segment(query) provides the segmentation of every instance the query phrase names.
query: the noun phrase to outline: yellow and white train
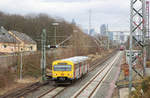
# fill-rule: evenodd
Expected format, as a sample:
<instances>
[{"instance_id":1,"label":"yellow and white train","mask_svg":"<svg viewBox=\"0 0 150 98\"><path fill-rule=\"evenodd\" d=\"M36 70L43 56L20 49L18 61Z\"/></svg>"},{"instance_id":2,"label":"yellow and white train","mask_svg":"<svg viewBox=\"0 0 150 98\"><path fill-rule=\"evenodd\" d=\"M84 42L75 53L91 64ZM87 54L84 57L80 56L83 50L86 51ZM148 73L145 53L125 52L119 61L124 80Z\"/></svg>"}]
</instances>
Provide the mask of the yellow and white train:
<instances>
[{"instance_id":1,"label":"yellow and white train","mask_svg":"<svg viewBox=\"0 0 150 98\"><path fill-rule=\"evenodd\" d=\"M88 57L84 56L75 56L77 57L66 58L68 59L57 60L52 63L52 79L56 82L72 82L72 81L80 78L85 74L88 72L89 68L89 61Z\"/></svg>"}]
</instances>

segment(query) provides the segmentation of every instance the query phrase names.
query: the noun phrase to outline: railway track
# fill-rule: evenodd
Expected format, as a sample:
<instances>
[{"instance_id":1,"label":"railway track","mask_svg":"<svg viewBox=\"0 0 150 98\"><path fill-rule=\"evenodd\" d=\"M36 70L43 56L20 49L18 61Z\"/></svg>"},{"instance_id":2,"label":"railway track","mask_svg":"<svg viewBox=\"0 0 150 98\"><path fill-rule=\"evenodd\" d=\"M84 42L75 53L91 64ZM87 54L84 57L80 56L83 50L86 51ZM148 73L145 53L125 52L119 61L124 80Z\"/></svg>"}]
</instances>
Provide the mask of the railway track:
<instances>
[{"instance_id":1,"label":"railway track","mask_svg":"<svg viewBox=\"0 0 150 98\"><path fill-rule=\"evenodd\" d=\"M64 91L66 87L57 87L55 88L54 88L50 90L45 93L44 93L37 98L54 98L59 94Z\"/></svg>"},{"instance_id":2,"label":"railway track","mask_svg":"<svg viewBox=\"0 0 150 98\"><path fill-rule=\"evenodd\" d=\"M36 83L30 85L22 89L9 93L2 96L0 96L0 98L19 98L31 92L36 91L36 90L46 84L41 84L40 82L36 82ZM46 96L52 96L50 98L54 98L59 94L65 90L67 88L65 87L55 87L51 89L39 96L38 98L49 98L49 97ZM108 55L103 59L98 59L96 60L92 63L91 64L95 66L90 67L90 72L93 70L99 65L103 63L115 54L116 52L111 53L113 54Z\"/></svg>"},{"instance_id":3,"label":"railway track","mask_svg":"<svg viewBox=\"0 0 150 98\"><path fill-rule=\"evenodd\" d=\"M119 59L120 53L118 54L117 55L111 62L107 62L99 72L88 82L77 92L71 97L74 98L91 98L94 94L98 87L100 87L101 83L102 85L103 80L105 80L105 79L110 72L113 67L114 63Z\"/></svg>"},{"instance_id":4,"label":"railway track","mask_svg":"<svg viewBox=\"0 0 150 98\"><path fill-rule=\"evenodd\" d=\"M36 90L44 84L39 83L41 82L37 82L35 83L30 85L24 88L11 93L9 93L3 96L0 96L0 98L19 98L28 93Z\"/></svg>"},{"instance_id":5,"label":"railway track","mask_svg":"<svg viewBox=\"0 0 150 98\"><path fill-rule=\"evenodd\" d=\"M91 63L91 65L95 65L91 67L90 66L90 71L92 71L98 66L102 64L110 58L116 53L118 52L116 51L112 52L111 54L109 54L102 59L98 59Z\"/></svg>"},{"instance_id":6,"label":"railway track","mask_svg":"<svg viewBox=\"0 0 150 98\"><path fill-rule=\"evenodd\" d=\"M54 88L44 93L37 98L54 98L66 89L66 87L58 87ZM93 70L99 65L103 63L115 54L113 52L112 54L101 60L101 62L98 60L97 60L92 64L95 66L90 68L90 72ZM103 70L107 67L108 66L105 66L104 65ZM108 61L106 65L109 63L112 63L110 61L109 62ZM99 62L98 63L98 61L99 61ZM91 80L90 79L90 81L91 81ZM73 98L74 98L74 97L73 96ZM82 98L82 97L81 96L81 98Z\"/></svg>"}]
</instances>

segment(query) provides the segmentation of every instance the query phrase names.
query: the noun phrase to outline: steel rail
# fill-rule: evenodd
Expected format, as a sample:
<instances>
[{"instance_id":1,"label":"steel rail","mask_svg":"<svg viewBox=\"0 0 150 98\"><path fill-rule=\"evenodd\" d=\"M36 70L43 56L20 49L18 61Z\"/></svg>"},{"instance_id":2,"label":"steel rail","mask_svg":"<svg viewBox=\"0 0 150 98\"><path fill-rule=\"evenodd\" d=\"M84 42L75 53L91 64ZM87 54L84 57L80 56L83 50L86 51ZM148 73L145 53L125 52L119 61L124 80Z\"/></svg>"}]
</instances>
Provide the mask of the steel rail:
<instances>
[{"instance_id":1,"label":"steel rail","mask_svg":"<svg viewBox=\"0 0 150 98\"><path fill-rule=\"evenodd\" d=\"M102 59L102 58L96 60L92 63L90 64L93 65L95 66L90 67L90 71L93 71L97 66L102 64L113 56L116 52L117 51L113 51L112 53L106 56Z\"/></svg>"},{"instance_id":2,"label":"steel rail","mask_svg":"<svg viewBox=\"0 0 150 98\"><path fill-rule=\"evenodd\" d=\"M51 89L39 96L38 98L45 98L43 97L49 94L51 95L48 97L55 98L57 96L67 88L68 87L65 87L61 90L57 92L57 90L56 89L60 87L56 87L56 88ZM93 61L97 63L92 63L96 66L90 68L90 72L95 69L98 65L100 65L110 58L111 57L113 56L111 55L115 55L113 54L117 52L113 52L112 54L106 56L106 58L104 59L100 60L102 59L97 59L96 61ZM52 93L54 91L56 90L57 93L53 95L49 93ZM99 61L101 60L101 62ZM108 61L108 63L109 63L109 62Z\"/></svg>"},{"instance_id":3,"label":"steel rail","mask_svg":"<svg viewBox=\"0 0 150 98\"><path fill-rule=\"evenodd\" d=\"M7 95L0 96L0 98L19 98L30 92L31 92L37 89L43 85L39 82L37 82L35 83L30 85L24 88L11 93L5 94Z\"/></svg>"},{"instance_id":4,"label":"steel rail","mask_svg":"<svg viewBox=\"0 0 150 98\"><path fill-rule=\"evenodd\" d=\"M49 90L38 97L39 98L44 98L45 95L46 97L46 95L51 93L52 92L56 90L57 92L57 88L58 88L60 87L56 87L54 88ZM59 91L55 94L50 96L52 98L54 98L63 91L65 90L65 86L63 89Z\"/></svg>"},{"instance_id":5,"label":"steel rail","mask_svg":"<svg viewBox=\"0 0 150 98\"><path fill-rule=\"evenodd\" d=\"M46 84L42 84L39 82L35 82L37 83L34 83L22 89L20 89L16 91L8 93L4 95L0 96L0 98L19 98L26 95L27 94L31 92L36 91L36 90ZM90 67L90 72L94 70L97 66L102 64L114 55L116 52L114 52L106 56L104 57L106 58L101 59L103 58L97 59L94 61L92 62L94 63L90 63L95 66ZM66 87L60 91L55 95L52 97L55 97L59 94L66 89ZM54 88L49 90L45 93L45 95L49 92L49 93L56 89L57 87ZM43 97L41 96L44 95L43 93L40 97L39 95L39 98Z\"/></svg>"},{"instance_id":6,"label":"steel rail","mask_svg":"<svg viewBox=\"0 0 150 98\"><path fill-rule=\"evenodd\" d=\"M82 92L95 80L108 66L107 67L107 63L110 63L108 62L104 65L106 66L103 66L102 70L97 73L84 87L78 92L77 91L77 95L76 93L72 98L76 98L81 95ZM112 71L111 70L113 66L113 65L118 58L118 55L116 56L117 58L113 59L113 62L111 63L111 67L108 69L106 73L103 77L95 87L92 91L88 97L89 98L93 95L94 92L97 88L102 82L108 74L110 72L108 71Z\"/></svg>"}]
</instances>

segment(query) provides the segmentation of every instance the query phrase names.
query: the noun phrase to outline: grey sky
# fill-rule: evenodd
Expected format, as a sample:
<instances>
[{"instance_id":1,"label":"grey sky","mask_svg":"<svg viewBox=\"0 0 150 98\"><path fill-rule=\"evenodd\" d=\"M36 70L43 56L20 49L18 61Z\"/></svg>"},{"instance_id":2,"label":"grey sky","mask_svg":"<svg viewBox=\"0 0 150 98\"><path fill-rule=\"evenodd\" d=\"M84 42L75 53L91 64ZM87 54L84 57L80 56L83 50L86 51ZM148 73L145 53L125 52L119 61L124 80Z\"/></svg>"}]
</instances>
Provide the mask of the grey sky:
<instances>
[{"instance_id":1,"label":"grey sky","mask_svg":"<svg viewBox=\"0 0 150 98\"><path fill-rule=\"evenodd\" d=\"M0 10L7 13L19 14L24 15L33 13L35 14L42 13L46 13L53 17L59 17L63 18L69 22L74 18L77 24L81 24L79 25L83 28L87 28L88 26L88 11L91 7L92 13L92 27L96 29L98 31L101 24L108 24L112 27L128 27L129 23L129 18L130 0L0 0Z\"/></svg>"}]
</instances>

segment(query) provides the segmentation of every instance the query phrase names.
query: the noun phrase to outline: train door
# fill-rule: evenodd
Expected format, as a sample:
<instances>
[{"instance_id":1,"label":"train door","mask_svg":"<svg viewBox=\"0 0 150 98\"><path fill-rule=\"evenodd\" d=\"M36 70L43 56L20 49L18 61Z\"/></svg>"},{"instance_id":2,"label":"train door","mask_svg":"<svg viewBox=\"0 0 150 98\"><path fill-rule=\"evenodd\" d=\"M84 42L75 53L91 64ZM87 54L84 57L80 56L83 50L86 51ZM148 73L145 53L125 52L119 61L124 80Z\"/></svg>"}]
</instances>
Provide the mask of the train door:
<instances>
[{"instance_id":1,"label":"train door","mask_svg":"<svg viewBox=\"0 0 150 98\"><path fill-rule=\"evenodd\" d=\"M76 78L75 76L76 79L80 78L80 68L79 64L75 64L75 74Z\"/></svg>"}]
</instances>

